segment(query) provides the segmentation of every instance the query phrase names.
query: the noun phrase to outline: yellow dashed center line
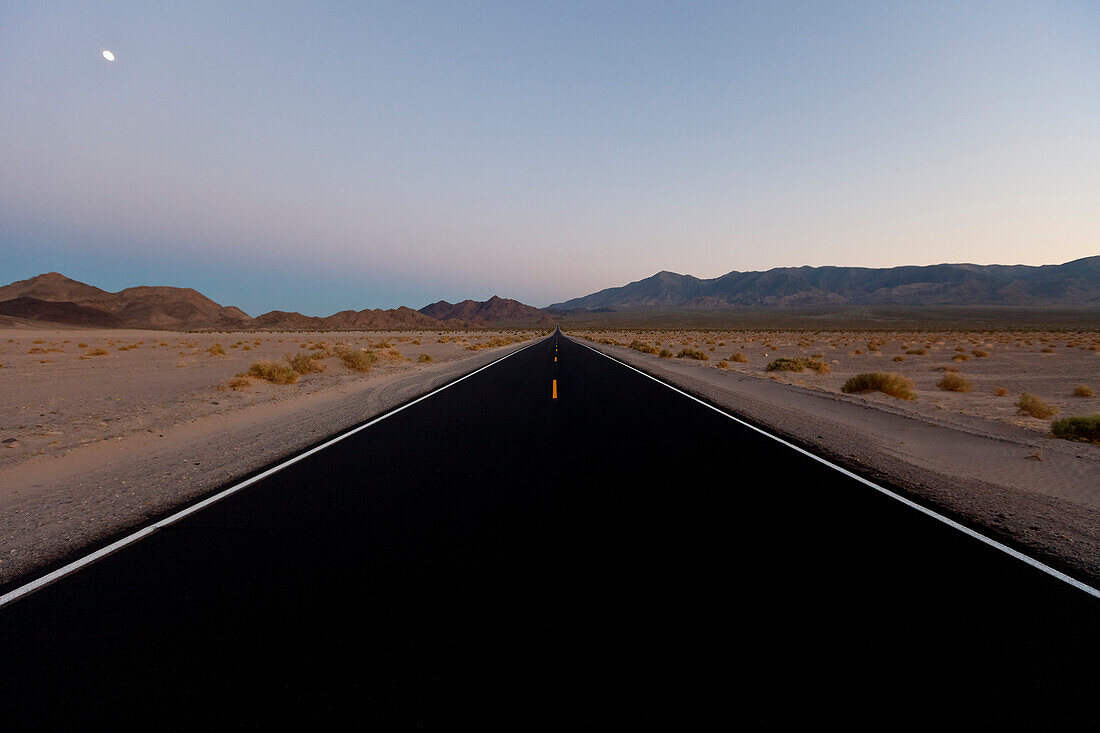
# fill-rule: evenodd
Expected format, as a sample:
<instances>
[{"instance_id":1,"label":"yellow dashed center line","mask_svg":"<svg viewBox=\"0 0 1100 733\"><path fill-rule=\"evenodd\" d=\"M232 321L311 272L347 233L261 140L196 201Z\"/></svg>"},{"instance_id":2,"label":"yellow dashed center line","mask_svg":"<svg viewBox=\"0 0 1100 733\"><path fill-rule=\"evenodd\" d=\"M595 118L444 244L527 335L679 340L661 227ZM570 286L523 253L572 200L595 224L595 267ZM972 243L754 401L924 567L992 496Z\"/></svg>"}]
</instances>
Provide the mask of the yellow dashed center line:
<instances>
[{"instance_id":1,"label":"yellow dashed center line","mask_svg":"<svg viewBox=\"0 0 1100 733\"><path fill-rule=\"evenodd\" d=\"M552 399L558 399L557 388L557 381L555 378L552 383Z\"/></svg>"}]
</instances>

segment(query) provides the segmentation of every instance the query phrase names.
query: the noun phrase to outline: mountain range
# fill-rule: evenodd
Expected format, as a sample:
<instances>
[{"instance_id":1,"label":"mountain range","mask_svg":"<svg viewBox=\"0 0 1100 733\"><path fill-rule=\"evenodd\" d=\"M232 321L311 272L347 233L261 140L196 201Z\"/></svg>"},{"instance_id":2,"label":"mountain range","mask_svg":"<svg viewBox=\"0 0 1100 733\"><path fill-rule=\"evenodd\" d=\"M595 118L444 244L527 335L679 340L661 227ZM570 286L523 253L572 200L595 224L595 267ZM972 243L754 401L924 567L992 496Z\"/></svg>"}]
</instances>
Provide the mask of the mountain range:
<instances>
[{"instance_id":1,"label":"mountain range","mask_svg":"<svg viewBox=\"0 0 1100 733\"><path fill-rule=\"evenodd\" d=\"M645 279L558 303L542 309L496 295L486 301L436 302L416 310L411 308L344 310L324 318L277 310L253 318L237 307L220 305L192 288L139 286L112 293L56 273L48 273L0 287L0 325L72 325L92 327L170 329L362 330L369 329L424 329L547 325L570 315L677 308L718 310L743 308L788 309L866 305L935 306L1060 306L1100 308L1100 255L1056 265L1028 266L953 264L885 268L827 267L776 268L768 271L732 272L709 280L663 271Z\"/></svg>"},{"instance_id":2,"label":"mountain range","mask_svg":"<svg viewBox=\"0 0 1100 733\"><path fill-rule=\"evenodd\" d=\"M549 310L589 309L627 309L653 307L714 308L763 307L781 308L862 305L937 306L941 305L1100 306L1100 256L1093 256L1058 265L1028 266L953 264L896 267L880 269L851 267L800 267L751 272L733 271L710 280L664 271L624 286L610 288L549 306Z\"/></svg>"}]
</instances>

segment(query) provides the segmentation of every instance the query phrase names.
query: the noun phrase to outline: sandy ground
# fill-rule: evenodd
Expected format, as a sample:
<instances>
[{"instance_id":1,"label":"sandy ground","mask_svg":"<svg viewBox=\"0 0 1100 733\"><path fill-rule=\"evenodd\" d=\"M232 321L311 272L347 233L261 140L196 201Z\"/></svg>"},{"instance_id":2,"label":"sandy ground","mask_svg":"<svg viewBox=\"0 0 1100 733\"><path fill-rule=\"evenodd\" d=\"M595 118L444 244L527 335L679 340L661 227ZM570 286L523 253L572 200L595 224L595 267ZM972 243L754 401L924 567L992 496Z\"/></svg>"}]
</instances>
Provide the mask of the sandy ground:
<instances>
[{"instance_id":1,"label":"sandy ground","mask_svg":"<svg viewBox=\"0 0 1100 733\"><path fill-rule=\"evenodd\" d=\"M1100 395L1100 334L1093 332L1022 333L710 332L668 332L589 331L571 333L583 342L699 395L863 475L885 483L907 495L1096 586L1100 584L1100 446L1056 439L1050 435L1051 420L1019 414L1015 404L1021 392L1031 392L1059 410L1057 416L1100 414L1100 399L1072 394L1082 384ZM908 376L916 385L916 400L900 400L880 393L844 394L840 389L848 377L868 371L896 372ZM830 372L767 372L765 366L776 357L816 357L829 364ZM689 349L704 352L709 359L667 358L629 348L635 340L673 352ZM972 384L969 392L945 391L936 386L946 369L957 369ZM743 352L746 362L733 362L731 355Z\"/></svg>"},{"instance_id":2,"label":"sandy ground","mask_svg":"<svg viewBox=\"0 0 1100 733\"><path fill-rule=\"evenodd\" d=\"M11 583L128 528L162 515L238 477L464 374L524 344L539 332L465 332L189 333L119 330L23 330L0 330L0 564L0 585ZM258 360L284 361L288 354L315 352L323 345L372 350L379 358L366 373L352 371L336 356L319 360L325 371L302 375L294 384L276 385L260 379L237 377Z\"/></svg>"}]
</instances>

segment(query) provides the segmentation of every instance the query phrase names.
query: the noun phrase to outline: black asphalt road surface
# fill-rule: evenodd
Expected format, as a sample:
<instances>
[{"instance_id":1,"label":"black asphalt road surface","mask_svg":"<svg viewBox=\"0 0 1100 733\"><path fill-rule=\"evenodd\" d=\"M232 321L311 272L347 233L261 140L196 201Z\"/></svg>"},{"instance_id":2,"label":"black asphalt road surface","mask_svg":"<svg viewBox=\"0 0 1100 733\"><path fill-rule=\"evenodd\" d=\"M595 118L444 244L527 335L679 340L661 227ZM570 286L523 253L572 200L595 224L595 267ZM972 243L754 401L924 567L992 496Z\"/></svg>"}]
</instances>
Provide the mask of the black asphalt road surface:
<instances>
[{"instance_id":1,"label":"black asphalt road surface","mask_svg":"<svg viewBox=\"0 0 1100 733\"><path fill-rule=\"evenodd\" d=\"M378 729L453 729L465 724L514 730L636 727L785 728L828 725L843 729L1097 729L1100 601L565 338L556 334L413 406L0 610L0 728L131 730L294 727L360 723Z\"/></svg>"}]
</instances>

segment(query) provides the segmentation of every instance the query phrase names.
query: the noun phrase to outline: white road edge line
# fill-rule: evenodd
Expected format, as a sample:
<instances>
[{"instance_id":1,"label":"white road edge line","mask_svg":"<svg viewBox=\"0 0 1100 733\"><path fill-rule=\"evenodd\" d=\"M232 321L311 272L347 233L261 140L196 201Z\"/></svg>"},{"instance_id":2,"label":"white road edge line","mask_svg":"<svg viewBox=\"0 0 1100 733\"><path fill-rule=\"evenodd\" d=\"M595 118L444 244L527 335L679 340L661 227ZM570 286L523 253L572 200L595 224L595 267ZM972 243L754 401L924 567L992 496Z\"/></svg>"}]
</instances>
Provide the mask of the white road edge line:
<instances>
[{"instance_id":1,"label":"white road edge line","mask_svg":"<svg viewBox=\"0 0 1100 733\"><path fill-rule=\"evenodd\" d=\"M52 583L114 552L138 541L192 514L280 471L310 456L422 401L498 363L539 343L545 339L539 339L499 358L414 400L347 431L305 452L288 459L265 471L224 490L98 550L80 558L50 573L0 596L0 608Z\"/></svg>"},{"instance_id":2,"label":"white road edge line","mask_svg":"<svg viewBox=\"0 0 1100 733\"><path fill-rule=\"evenodd\" d=\"M821 463L869 487L994 548L1001 551L1094 597L1100 598L1100 591L1033 558L889 490L879 485L781 438L736 417L664 381L581 342L570 340L604 357L638 373L738 423Z\"/></svg>"}]
</instances>

